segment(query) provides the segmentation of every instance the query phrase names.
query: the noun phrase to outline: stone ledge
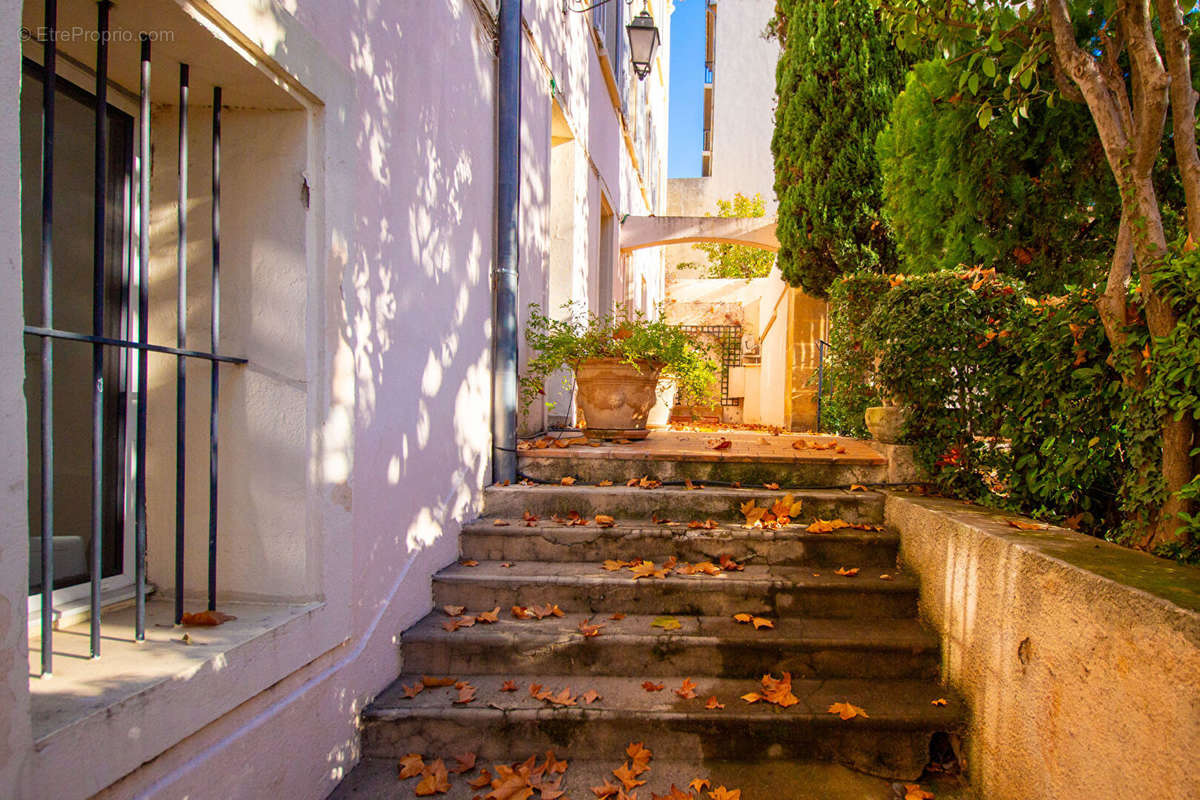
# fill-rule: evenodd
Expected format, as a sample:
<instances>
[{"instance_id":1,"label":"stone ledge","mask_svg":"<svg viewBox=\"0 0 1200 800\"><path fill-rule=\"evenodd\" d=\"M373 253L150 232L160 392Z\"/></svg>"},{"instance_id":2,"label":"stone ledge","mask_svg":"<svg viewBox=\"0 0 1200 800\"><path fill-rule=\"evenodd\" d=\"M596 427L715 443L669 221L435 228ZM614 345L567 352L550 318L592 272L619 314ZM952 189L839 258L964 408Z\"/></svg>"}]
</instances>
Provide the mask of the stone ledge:
<instances>
[{"instance_id":1,"label":"stone ledge","mask_svg":"<svg viewBox=\"0 0 1200 800\"><path fill-rule=\"evenodd\" d=\"M281 604L239 602L222 603L221 608L239 618L218 627L179 628L173 625L173 604L166 599L153 598L147 602L146 642L138 643L133 640L133 609L129 607L105 615L101 659L87 659L87 622L55 632L55 673L49 680L35 678L38 638L30 640L31 708L35 750L39 764L39 796L90 796L316 658L333 644L320 619L325 603ZM105 743L121 742L121 761L105 761L101 766L69 778L62 765L77 762L79 752L104 752ZM178 641L186 632L192 641L190 645Z\"/></svg>"},{"instance_id":2,"label":"stone ledge","mask_svg":"<svg viewBox=\"0 0 1200 800\"><path fill-rule=\"evenodd\" d=\"M972 714L968 740L968 764L973 785L986 797L1001 800L1047 796L1065 800L1113 796L1119 786L1137 786L1139 795L1167 799L1200 797L1200 775L1194 768L1194 743L1200 740L1200 568L1185 567L1060 528L1024 532L1007 524L1008 516L954 501L891 492L886 501L886 521L901 533L901 558L921 583L921 613L941 636L945 677L965 698Z\"/></svg>"}]
</instances>

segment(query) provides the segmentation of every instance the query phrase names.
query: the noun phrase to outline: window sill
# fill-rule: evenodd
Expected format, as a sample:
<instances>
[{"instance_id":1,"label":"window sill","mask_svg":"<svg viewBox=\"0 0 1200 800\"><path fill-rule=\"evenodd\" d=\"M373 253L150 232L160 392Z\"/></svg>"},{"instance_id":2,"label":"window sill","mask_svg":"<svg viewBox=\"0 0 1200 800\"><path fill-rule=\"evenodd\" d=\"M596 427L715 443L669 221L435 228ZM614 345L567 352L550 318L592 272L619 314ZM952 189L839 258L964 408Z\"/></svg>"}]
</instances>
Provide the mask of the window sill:
<instances>
[{"instance_id":1,"label":"window sill","mask_svg":"<svg viewBox=\"0 0 1200 800\"><path fill-rule=\"evenodd\" d=\"M215 720L320 655L329 647L318 619L325 604L222 603L221 610L238 618L216 627L174 627L172 601L151 598L146 605L146 642L134 642L132 605L104 615L101 659L89 659L89 630L86 622L57 630L54 639L54 672L51 678L38 678L40 638L31 635L29 651L31 710L35 747L48 767L62 759L76 758L79 752L114 751L115 761L130 760L130 764L107 763L114 775L92 777L100 781L95 791Z\"/></svg>"}]
</instances>

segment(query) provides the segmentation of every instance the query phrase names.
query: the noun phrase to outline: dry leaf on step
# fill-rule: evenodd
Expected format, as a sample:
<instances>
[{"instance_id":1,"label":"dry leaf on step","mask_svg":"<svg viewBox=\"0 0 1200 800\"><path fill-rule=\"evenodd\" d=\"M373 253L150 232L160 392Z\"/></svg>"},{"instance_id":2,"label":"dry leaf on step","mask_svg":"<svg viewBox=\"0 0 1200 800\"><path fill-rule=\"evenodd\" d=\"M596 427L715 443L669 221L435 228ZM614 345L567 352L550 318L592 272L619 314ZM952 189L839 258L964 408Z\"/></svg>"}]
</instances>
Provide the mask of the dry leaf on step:
<instances>
[{"instance_id":1,"label":"dry leaf on step","mask_svg":"<svg viewBox=\"0 0 1200 800\"><path fill-rule=\"evenodd\" d=\"M865 710L848 702L835 702L828 707L827 712L838 715L842 720L848 720L860 715L865 718L869 717Z\"/></svg>"},{"instance_id":2,"label":"dry leaf on step","mask_svg":"<svg viewBox=\"0 0 1200 800\"><path fill-rule=\"evenodd\" d=\"M415 788L415 795L420 796L426 796L448 792L450 788L446 767L440 758L428 765L422 775L422 779Z\"/></svg>"},{"instance_id":3,"label":"dry leaf on step","mask_svg":"<svg viewBox=\"0 0 1200 800\"><path fill-rule=\"evenodd\" d=\"M421 774L425 768L423 757L419 754L415 753L411 753L404 756L399 759L399 778L404 779L415 777Z\"/></svg>"}]
</instances>

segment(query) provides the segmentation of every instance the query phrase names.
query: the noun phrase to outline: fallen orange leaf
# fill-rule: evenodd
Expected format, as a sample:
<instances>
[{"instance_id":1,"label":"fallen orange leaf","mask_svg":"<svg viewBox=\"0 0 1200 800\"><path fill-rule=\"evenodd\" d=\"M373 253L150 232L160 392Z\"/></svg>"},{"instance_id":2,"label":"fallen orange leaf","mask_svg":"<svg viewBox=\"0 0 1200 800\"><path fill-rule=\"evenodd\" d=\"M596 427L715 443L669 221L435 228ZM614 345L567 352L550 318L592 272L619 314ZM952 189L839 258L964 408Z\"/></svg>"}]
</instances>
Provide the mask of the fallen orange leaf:
<instances>
[{"instance_id":1,"label":"fallen orange leaf","mask_svg":"<svg viewBox=\"0 0 1200 800\"><path fill-rule=\"evenodd\" d=\"M449 632L453 632L460 628L473 626L476 620L472 617L457 617L457 618L443 622L442 627Z\"/></svg>"},{"instance_id":2,"label":"fallen orange leaf","mask_svg":"<svg viewBox=\"0 0 1200 800\"><path fill-rule=\"evenodd\" d=\"M656 684L650 681L643 681L642 688L648 692L655 692L663 690L665 687L665 683L660 683Z\"/></svg>"},{"instance_id":3,"label":"fallen orange leaf","mask_svg":"<svg viewBox=\"0 0 1200 800\"><path fill-rule=\"evenodd\" d=\"M705 708L709 710L720 710L725 708L724 704L719 702L716 696L710 696L705 704Z\"/></svg>"},{"instance_id":4,"label":"fallen orange leaf","mask_svg":"<svg viewBox=\"0 0 1200 800\"><path fill-rule=\"evenodd\" d=\"M405 699L411 699L421 692L425 687L422 682L419 681L410 686L402 684Z\"/></svg>"},{"instance_id":5,"label":"fallen orange leaf","mask_svg":"<svg viewBox=\"0 0 1200 800\"><path fill-rule=\"evenodd\" d=\"M904 800L933 800L935 796L932 792L926 791L921 788L919 784L905 784L905 792Z\"/></svg>"},{"instance_id":6,"label":"fallen orange leaf","mask_svg":"<svg viewBox=\"0 0 1200 800\"><path fill-rule=\"evenodd\" d=\"M593 689L592 689L579 696L579 700L586 704L590 704L598 700L603 699L601 695Z\"/></svg>"},{"instance_id":7,"label":"fallen orange leaf","mask_svg":"<svg viewBox=\"0 0 1200 800\"><path fill-rule=\"evenodd\" d=\"M465 606L451 605L445 605L441 608L447 616L456 617L462 615L465 610Z\"/></svg>"},{"instance_id":8,"label":"fallen orange leaf","mask_svg":"<svg viewBox=\"0 0 1200 800\"><path fill-rule=\"evenodd\" d=\"M442 759L438 759L428 765L421 780L415 788L415 793L418 797L444 793L450 790L447 771Z\"/></svg>"},{"instance_id":9,"label":"fallen orange leaf","mask_svg":"<svg viewBox=\"0 0 1200 800\"><path fill-rule=\"evenodd\" d=\"M425 767L422 755L415 753L411 753L404 756L399 759L399 778L405 779L417 776L423 772Z\"/></svg>"},{"instance_id":10,"label":"fallen orange leaf","mask_svg":"<svg viewBox=\"0 0 1200 800\"><path fill-rule=\"evenodd\" d=\"M853 705L848 702L835 702L829 706L827 713L836 714L843 720L848 720L860 715L865 718L869 717L865 710L859 707Z\"/></svg>"},{"instance_id":11,"label":"fallen orange leaf","mask_svg":"<svg viewBox=\"0 0 1200 800\"><path fill-rule=\"evenodd\" d=\"M585 638L597 637L605 623L590 623L590 618L585 618L579 623L578 628Z\"/></svg>"},{"instance_id":12,"label":"fallen orange leaf","mask_svg":"<svg viewBox=\"0 0 1200 800\"><path fill-rule=\"evenodd\" d=\"M709 449L720 450L729 449L732 445L732 441L722 437L720 438L708 440Z\"/></svg>"},{"instance_id":13,"label":"fallen orange leaf","mask_svg":"<svg viewBox=\"0 0 1200 800\"><path fill-rule=\"evenodd\" d=\"M723 786L719 786L709 794L710 800L741 800L740 790L728 790Z\"/></svg>"},{"instance_id":14,"label":"fallen orange leaf","mask_svg":"<svg viewBox=\"0 0 1200 800\"><path fill-rule=\"evenodd\" d=\"M602 567L607 571L616 571L631 565L631 562L609 559L604 561Z\"/></svg>"},{"instance_id":15,"label":"fallen orange leaf","mask_svg":"<svg viewBox=\"0 0 1200 800\"><path fill-rule=\"evenodd\" d=\"M466 560L462 560L459 562L462 566L467 567L474 567L478 566L479 562L473 559L468 559Z\"/></svg>"},{"instance_id":16,"label":"fallen orange leaf","mask_svg":"<svg viewBox=\"0 0 1200 800\"><path fill-rule=\"evenodd\" d=\"M848 569L840 567L834 572L838 575L846 577L853 577L858 575L860 570L859 568L850 568Z\"/></svg>"},{"instance_id":17,"label":"fallen orange leaf","mask_svg":"<svg viewBox=\"0 0 1200 800\"><path fill-rule=\"evenodd\" d=\"M1049 526L1045 524L1034 523L1026 522L1022 520L1009 520L1008 524L1013 527L1022 530L1046 530Z\"/></svg>"},{"instance_id":18,"label":"fallen orange leaf","mask_svg":"<svg viewBox=\"0 0 1200 800\"><path fill-rule=\"evenodd\" d=\"M454 774L463 774L472 770L475 766L477 758L475 753L471 752L456 755L455 759L457 763L455 767L448 771Z\"/></svg>"},{"instance_id":19,"label":"fallen orange leaf","mask_svg":"<svg viewBox=\"0 0 1200 800\"><path fill-rule=\"evenodd\" d=\"M451 686L457 683L457 679L452 677L447 677L439 678L426 675L422 677L421 683L428 688L434 688Z\"/></svg>"},{"instance_id":20,"label":"fallen orange leaf","mask_svg":"<svg viewBox=\"0 0 1200 800\"><path fill-rule=\"evenodd\" d=\"M730 555L722 553L719 557L719 562L722 568L727 571L742 571L744 566L735 561Z\"/></svg>"},{"instance_id":21,"label":"fallen orange leaf","mask_svg":"<svg viewBox=\"0 0 1200 800\"><path fill-rule=\"evenodd\" d=\"M778 483L770 482L772 483L763 483L763 487L769 490L778 490L780 487Z\"/></svg>"},{"instance_id":22,"label":"fallen orange leaf","mask_svg":"<svg viewBox=\"0 0 1200 800\"><path fill-rule=\"evenodd\" d=\"M938 706L946 706L949 702L944 698L939 698L931 701L931 705Z\"/></svg>"},{"instance_id":23,"label":"fallen orange leaf","mask_svg":"<svg viewBox=\"0 0 1200 800\"><path fill-rule=\"evenodd\" d=\"M656 568L654 562L650 561L644 561L630 568L633 573L634 580L642 578L654 578L665 579L669 571L669 568Z\"/></svg>"},{"instance_id":24,"label":"fallen orange leaf","mask_svg":"<svg viewBox=\"0 0 1200 800\"><path fill-rule=\"evenodd\" d=\"M626 615L622 612L614 612L609 618L609 620L618 621L624 619Z\"/></svg>"},{"instance_id":25,"label":"fallen orange leaf","mask_svg":"<svg viewBox=\"0 0 1200 800\"><path fill-rule=\"evenodd\" d=\"M576 480L573 476L565 476L560 479L560 484L564 486L571 486L575 484Z\"/></svg>"},{"instance_id":26,"label":"fallen orange leaf","mask_svg":"<svg viewBox=\"0 0 1200 800\"><path fill-rule=\"evenodd\" d=\"M590 788L599 800L605 800L614 796L620 791L619 787L611 784L606 779L602 785Z\"/></svg>"},{"instance_id":27,"label":"fallen orange leaf","mask_svg":"<svg viewBox=\"0 0 1200 800\"><path fill-rule=\"evenodd\" d=\"M659 795L652 793L651 800L693 800L692 795L684 792L672 783L670 792L665 795Z\"/></svg>"},{"instance_id":28,"label":"fallen orange leaf","mask_svg":"<svg viewBox=\"0 0 1200 800\"><path fill-rule=\"evenodd\" d=\"M595 520L598 525L603 528L612 528L615 524L615 520L612 516L600 514L595 516Z\"/></svg>"},{"instance_id":29,"label":"fallen orange leaf","mask_svg":"<svg viewBox=\"0 0 1200 800\"><path fill-rule=\"evenodd\" d=\"M695 689L696 685L694 682L689 679L685 678L680 687L674 690L674 693L682 699L692 699L696 697Z\"/></svg>"},{"instance_id":30,"label":"fallen orange leaf","mask_svg":"<svg viewBox=\"0 0 1200 800\"><path fill-rule=\"evenodd\" d=\"M194 626L209 627L218 626L227 621L236 620L237 617L213 610L206 610L201 612L189 613L184 613L181 618L181 625L186 626Z\"/></svg>"},{"instance_id":31,"label":"fallen orange leaf","mask_svg":"<svg viewBox=\"0 0 1200 800\"><path fill-rule=\"evenodd\" d=\"M492 611L482 612L476 616L476 620L481 623L492 624L498 622L500 607L498 606L491 610Z\"/></svg>"},{"instance_id":32,"label":"fallen orange leaf","mask_svg":"<svg viewBox=\"0 0 1200 800\"><path fill-rule=\"evenodd\" d=\"M485 768L481 768L480 773L476 778L468 782L468 786L473 789L480 789L491 784L491 773Z\"/></svg>"},{"instance_id":33,"label":"fallen orange leaf","mask_svg":"<svg viewBox=\"0 0 1200 800\"><path fill-rule=\"evenodd\" d=\"M464 683L459 690L459 696L452 702L455 704L467 704L474 701L477 689L469 684Z\"/></svg>"},{"instance_id":34,"label":"fallen orange leaf","mask_svg":"<svg viewBox=\"0 0 1200 800\"><path fill-rule=\"evenodd\" d=\"M531 619L536 618L536 614L527 607L514 605L511 609L511 612L513 616L519 619Z\"/></svg>"},{"instance_id":35,"label":"fallen orange leaf","mask_svg":"<svg viewBox=\"0 0 1200 800\"><path fill-rule=\"evenodd\" d=\"M857 491L858 492L864 492L868 490L865 486L857 484L853 484L849 486L849 491L853 492Z\"/></svg>"},{"instance_id":36,"label":"fallen orange leaf","mask_svg":"<svg viewBox=\"0 0 1200 800\"><path fill-rule=\"evenodd\" d=\"M851 527L851 525L842 519L828 520L817 519L806 528L807 532L820 533L824 533L833 532L840 529Z\"/></svg>"},{"instance_id":37,"label":"fallen orange leaf","mask_svg":"<svg viewBox=\"0 0 1200 800\"><path fill-rule=\"evenodd\" d=\"M652 758L652 752L648 749L640 742L633 742L628 745L626 749L626 753L632 760L632 766L635 774L639 775L649 769L649 763Z\"/></svg>"},{"instance_id":38,"label":"fallen orange leaf","mask_svg":"<svg viewBox=\"0 0 1200 800\"><path fill-rule=\"evenodd\" d=\"M644 785L646 781L637 779L637 775L631 768L628 762L611 773L622 783L625 789L632 789L640 785Z\"/></svg>"},{"instance_id":39,"label":"fallen orange leaf","mask_svg":"<svg viewBox=\"0 0 1200 800\"><path fill-rule=\"evenodd\" d=\"M500 688L500 691L507 692L513 692L518 690L517 684L512 680L506 680Z\"/></svg>"},{"instance_id":40,"label":"fallen orange leaf","mask_svg":"<svg viewBox=\"0 0 1200 800\"><path fill-rule=\"evenodd\" d=\"M613 482L610 480L602 480L595 485L601 487L609 487L613 486Z\"/></svg>"}]
</instances>

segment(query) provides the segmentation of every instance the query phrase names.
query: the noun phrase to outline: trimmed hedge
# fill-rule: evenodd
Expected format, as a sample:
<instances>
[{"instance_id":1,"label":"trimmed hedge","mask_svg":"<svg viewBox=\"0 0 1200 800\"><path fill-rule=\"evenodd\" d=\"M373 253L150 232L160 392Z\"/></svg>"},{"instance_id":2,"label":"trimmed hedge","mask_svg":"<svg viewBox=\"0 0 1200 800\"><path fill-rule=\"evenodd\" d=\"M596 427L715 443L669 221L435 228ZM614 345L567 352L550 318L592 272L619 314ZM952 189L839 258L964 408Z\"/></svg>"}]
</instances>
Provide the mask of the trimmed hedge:
<instances>
[{"instance_id":1,"label":"trimmed hedge","mask_svg":"<svg viewBox=\"0 0 1200 800\"><path fill-rule=\"evenodd\" d=\"M943 493L1062 524L1119 541L1136 540L1139 519L1162 498L1157 421L1161 413L1200 415L1200 256L1196 250L1178 255L1160 275L1182 318L1172 336L1153 342L1131 336L1127 353L1114 353L1102 328L1093 288L1075 288L1058 297L1034 298L1021 281L976 268L909 276L850 275L835 284L831 295L831 426L843 433L861 435L861 409L887 396L910 408L905 435ZM1149 354L1150 375L1143 390L1122 377L1131 374L1134 353ZM1193 544L1162 553L1186 561L1200 557ZM1200 541L1200 519L1186 519L1190 542ZM1199 477L1184 490L1192 497L1200 496Z\"/></svg>"}]
</instances>

